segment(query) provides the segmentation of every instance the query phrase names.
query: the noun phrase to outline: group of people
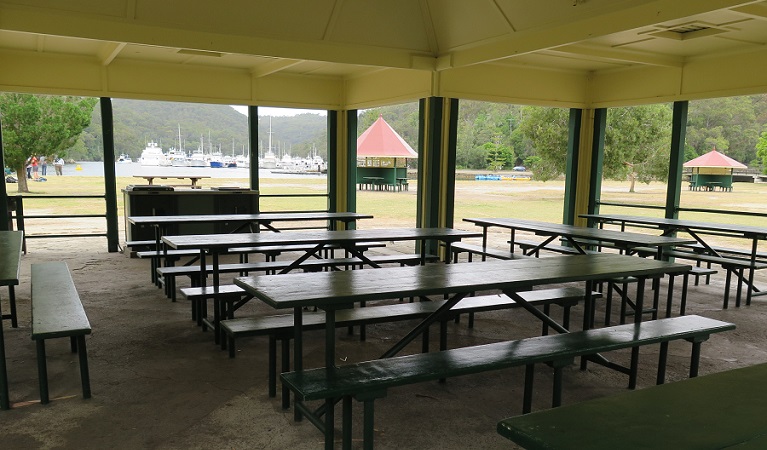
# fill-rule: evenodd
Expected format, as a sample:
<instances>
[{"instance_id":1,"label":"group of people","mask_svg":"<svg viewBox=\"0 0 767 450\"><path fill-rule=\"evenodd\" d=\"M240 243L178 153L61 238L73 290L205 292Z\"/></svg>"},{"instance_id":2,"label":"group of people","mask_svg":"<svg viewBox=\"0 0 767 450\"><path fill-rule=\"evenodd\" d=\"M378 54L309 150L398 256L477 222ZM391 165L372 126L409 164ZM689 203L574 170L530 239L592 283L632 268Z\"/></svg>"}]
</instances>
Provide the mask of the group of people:
<instances>
[{"instance_id":1,"label":"group of people","mask_svg":"<svg viewBox=\"0 0 767 450\"><path fill-rule=\"evenodd\" d=\"M30 156L26 162L27 178L30 179L38 180L42 177L47 176L47 157L42 154L39 158L35 155ZM63 158L56 156L54 159L54 166L56 175L63 176L63 167L65 163Z\"/></svg>"}]
</instances>

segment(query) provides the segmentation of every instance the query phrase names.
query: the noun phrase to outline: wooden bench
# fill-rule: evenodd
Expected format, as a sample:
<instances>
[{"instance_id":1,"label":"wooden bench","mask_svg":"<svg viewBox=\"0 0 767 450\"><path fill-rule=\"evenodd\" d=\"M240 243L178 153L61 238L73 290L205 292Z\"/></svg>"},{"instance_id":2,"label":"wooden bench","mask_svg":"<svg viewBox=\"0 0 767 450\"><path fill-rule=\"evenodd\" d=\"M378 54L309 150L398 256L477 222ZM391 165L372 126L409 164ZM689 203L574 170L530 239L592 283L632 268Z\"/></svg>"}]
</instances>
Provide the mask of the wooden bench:
<instances>
[{"instance_id":1,"label":"wooden bench","mask_svg":"<svg viewBox=\"0 0 767 450\"><path fill-rule=\"evenodd\" d=\"M45 340L69 336L71 343L71 352L79 354L80 369L83 398L90 398L91 394L85 336L91 333L91 327L66 264L62 262L50 262L31 265L32 304L32 339L36 341L37 357L41 403L45 404L49 402Z\"/></svg>"},{"instance_id":2,"label":"wooden bench","mask_svg":"<svg viewBox=\"0 0 767 450\"><path fill-rule=\"evenodd\" d=\"M235 339L247 337L269 336L269 395L273 398L276 394L276 376L277 340L281 345L282 373L289 371L290 351L289 341L294 337L294 318L292 314L275 315L221 320L221 333L225 335L230 358L234 358L236 354ZM363 325L392 322L424 318L438 309L445 301L405 303L345 309L336 311L335 323L337 327L352 326L361 326L360 339L364 341ZM569 328L570 309L584 299L585 293L583 289L572 287L564 287L531 291L519 292L520 296L533 306L541 306L545 315L550 314L550 305L555 304L563 308L563 316L562 323L565 328ZM474 313L519 307L517 303L509 297L501 294L466 297L452 309L453 314L440 323L440 349L447 349L447 322L454 316L465 313L470 313L469 328L474 326ZM325 326L325 312L309 312L302 315L302 330L322 330ZM424 334L423 339L422 352L429 352L429 334ZM287 406L288 397L287 392L283 391L283 404ZM548 334L548 328L544 325L542 334ZM600 292L593 292L594 299L600 296Z\"/></svg>"},{"instance_id":3,"label":"wooden bench","mask_svg":"<svg viewBox=\"0 0 767 450\"><path fill-rule=\"evenodd\" d=\"M669 250L664 252L665 256L705 263L720 265L726 272L725 287L723 305L723 309L727 309L729 305L730 290L732 278L732 274L735 273L738 279L735 305L739 308L741 301L741 293L745 278L743 273L745 269L754 270L758 270L767 268L767 263L761 262L756 262L752 264L750 260L740 258L724 257L719 257L692 251L676 250ZM767 294L766 290L757 294ZM748 289L753 288L748 285Z\"/></svg>"},{"instance_id":4,"label":"wooden bench","mask_svg":"<svg viewBox=\"0 0 767 450\"><path fill-rule=\"evenodd\" d=\"M701 345L711 334L734 329L734 324L692 315L605 328L501 342L429 353L424 353L356 363L334 368L317 368L281 374L282 383L297 396L296 408L304 414L313 416L310 421L324 432L326 446L332 447L334 436L334 405L338 398L343 399L342 433L345 449L351 444L352 398L364 403L363 446L368 449L373 448L374 428L374 401L385 396L389 388L410 384L519 366L526 366L523 413L530 412L532 403L534 364L547 363L554 367L553 407L561 405L562 368L572 363L576 357L588 357L604 352L632 348L630 377L636 378L638 364L639 346L661 343L657 381L659 385L664 382L668 342L682 339L692 342L690 377L697 376ZM302 401L324 400L324 424Z\"/></svg>"},{"instance_id":5,"label":"wooden bench","mask_svg":"<svg viewBox=\"0 0 767 450\"><path fill-rule=\"evenodd\" d=\"M158 277L162 280L166 289L166 295L174 301L176 300L175 289L175 277L186 276L192 280L193 287L200 286L200 266L174 266L172 267L161 267L157 268ZM288 268L293 261L262 261L264 262L219 264L219 273L239 273L258 272L273 273ZM308 271L315 271L336 268L362 268L366 262L358 258L329 258L327 259L310 259L303 262L297 269ZM366 256L370 261L376 264L387 264L416 265L422 262L421 256L417 254L396 254L392 255L374 255ZM434 255L425 255L425 262L433 262L438 261L438 257ZM206 274L213 274L213 265L206 265ZM198 291L185 291L194 297L198 297ZM212 298L216 295L211 291L206 291L211 294L205 298Z\"/></svg>"},{"instance_id":6,"label":"wooden bench","mask_svg":"<svg viewBox=\"0 0 767 450\"><path fill-rule=\"evenodd\" d=\"M549 243L544 246L539 248L541 242L534 241L530 240L518 239L513 242L521 248L524 255L539 257L540 255L540 250L545 250L557 253L576 255L581 253L574 247ZM599 252L584 249L587 254L597 253Z\"/></svg>"},{"instance_id":7,"label":"wooden bench","mask_svg":"<svg viewBox=\"0 0 767 450\"><path fill-rule=\"evenodd\" d=\"M508 260L524 258L525 256L520 253L512 253L508 251L499 250L487 247L483 247L480 245L476 245L463 242L456 242L451 245L452 258L454 262L458 262L459 254L465 252L467 253L468 262L473 262L473 255L480 255L484 261L487 257L497 259Z\"/></svg>"}]
</instances>

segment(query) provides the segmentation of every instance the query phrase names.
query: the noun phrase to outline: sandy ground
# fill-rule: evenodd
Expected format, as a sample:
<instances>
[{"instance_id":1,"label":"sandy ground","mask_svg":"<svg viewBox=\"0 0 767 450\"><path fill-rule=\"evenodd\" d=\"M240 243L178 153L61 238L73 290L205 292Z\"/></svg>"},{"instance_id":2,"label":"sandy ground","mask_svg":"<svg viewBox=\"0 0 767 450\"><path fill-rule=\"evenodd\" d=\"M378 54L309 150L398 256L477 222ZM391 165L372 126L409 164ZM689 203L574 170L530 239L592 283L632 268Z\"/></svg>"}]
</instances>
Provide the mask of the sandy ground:
<instances>
[{"instance_id":1,"label":"sandy ground","mask_svg":"<svg viewBox=\"0 0 767 450\"><path fill-rule=\"evenodd\" d=\"M0 412L1 448L16 449L147 449L218 448L309 449L322 448L322 436L309 422L294 423L291 410L282 411L279 400L267 397L266 339L254 338L239 342L237 358L231 359L213 343L211 332L203 332L191 322L189 304L182 299L173 304L149 280L148 261L132 258L120 253L107 253L105 240L98 238L30 241L29 252L23 259L21 283L17 290L20 326L13 330L4 322L12 410ZM524 369L511 369L485 374L451 379L445 384L431 382L390 390L388 397L376 402L376 448L463 449L516 448L495 432L498 420L521 413ZM40 405L34 347L30 337L30 265L42 261L67 261L94 330L87 339L93 397L87 401L81 398L78 364L65 339L52 341L47 345L51 404ZM766 300L756 300L751 306L722 310L723 274L719 273L708 286L690 286L688 312L735 323L737 330L712 336L702 347L701 375L767 362ZM475 328L468 330L465 320L449 326L451 346L459 346L532 336L539 333L540 324L523 311L502 311L478 315ZM627 377L591 363L585 372L575 366L565 369L564 404L626 391ZM377 356L414 323L371 326L365 343L339 329L339 363ZM668 381L684 379L688 374L690 344L676 341L669 346ZM542 365L537 367L534 411L551 407L551 370ZM644 347L642 353L639 389L654 385L658 347ZM305 338L307 366L322 364L322 335L318 331ZM273 313L265 305L251 302L239 312L240 316ZM355 433L361 433L361 407L355 406ZM617 362L628 362L628 353L620 352L609 356ZM0 294L6 311L8 298L4 290ZM575 309L573 323L579 323L580 308ZM765 286L767 279L760 273L759 282Z\"/></svg>"}]
</instances>

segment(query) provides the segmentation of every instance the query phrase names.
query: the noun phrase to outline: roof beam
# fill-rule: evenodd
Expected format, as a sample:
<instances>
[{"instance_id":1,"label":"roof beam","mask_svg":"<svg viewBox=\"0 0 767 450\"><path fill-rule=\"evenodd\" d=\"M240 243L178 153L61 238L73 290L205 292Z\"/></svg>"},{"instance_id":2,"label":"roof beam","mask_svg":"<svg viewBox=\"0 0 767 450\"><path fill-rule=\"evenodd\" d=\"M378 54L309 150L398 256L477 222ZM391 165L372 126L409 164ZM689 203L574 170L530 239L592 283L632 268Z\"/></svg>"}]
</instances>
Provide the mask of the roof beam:
<instances>
[{"instance_id":1,"label":"roof beam","mask_svg":"<svg viewBox=\"0 0 767 450\"><path fill-rule=\"evenodd\" d=\"M615 9L563 23L553 23L541 28L517 32L505 37L494 39L487 42L453 50L453 67L458 67L488 62L560 46L564 43L577 43L593 38L627 30L635 29L716 10L746 6L757 1L729 0L702 0L688 1L666 0L654 0L640 3L635 7L627 7L622 3L616 5Z\"/></svg>"},{"instance_id":2,"label":"roof beam","mask_svg":"<svg viewBox=\"0 0 767 450\"><path fill-rule=\"evenodd\" d=\"M127 44L123 43L108 42L103 45L101 50L99 51L98 56L103 66L108 66L119 54L123 50Z\"/></svg>"},{"instance_id":3,"label":"roof beam","mask_svg":"<svg viewBox=\"0 0 767 450\"><path fill-rule=\"evenodd\" d=\"M299 60L287 59L279 59L263 64L261 64L251 70L252 75L257 78L267 76L276 73L294 66L303 62Z\"/></svg>"},{"instance_id":4,"label":"roof beam","mask_svg":"<svg viewBox=\"0 0 767 450\"><path fill-rule=\"evenodd\" d=\"M611 48L607 48L579 44L554 48L548 51L548 53L574 55L584 57L591 60L599 61L638 64L668 67L681 67L685 64L683 58L663 56L662 55Z\"/></svg>"}]
</instances>

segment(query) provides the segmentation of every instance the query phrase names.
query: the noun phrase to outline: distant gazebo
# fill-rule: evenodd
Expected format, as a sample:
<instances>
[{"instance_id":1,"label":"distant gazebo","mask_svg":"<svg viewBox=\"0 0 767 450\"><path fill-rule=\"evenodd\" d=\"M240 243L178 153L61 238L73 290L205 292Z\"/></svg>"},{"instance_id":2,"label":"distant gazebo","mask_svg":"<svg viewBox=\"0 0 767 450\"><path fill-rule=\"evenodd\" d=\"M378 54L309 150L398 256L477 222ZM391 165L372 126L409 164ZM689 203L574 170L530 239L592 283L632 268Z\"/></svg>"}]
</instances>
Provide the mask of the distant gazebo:
<instances>
[{"instance_id":1,"label":"distant gazebo","mask_svg":"<svg viewBox=\"0 0 767 450\"><path fill-rule=\"evenodd\" d=\"M684 163L683 168L690 169L689 182L689 190L714 190L718 188L724 191L732 191L733 173L734 169L745 169L747 166L721 153L715 149L703 155Z\"/></svg>"},{"instance_id":2,"label":"distant gazebo","mask_svg":"<svg viewBox=\"0 0 767 450\"><path fill-rule=\"evenodd\" d=\"M372 189L407 189L407 160L418 156L411 146L380 116L357 140L357 182L360 187L368 187Z\"/></svg>"}]
</instances>

